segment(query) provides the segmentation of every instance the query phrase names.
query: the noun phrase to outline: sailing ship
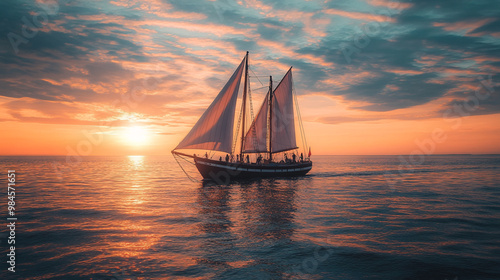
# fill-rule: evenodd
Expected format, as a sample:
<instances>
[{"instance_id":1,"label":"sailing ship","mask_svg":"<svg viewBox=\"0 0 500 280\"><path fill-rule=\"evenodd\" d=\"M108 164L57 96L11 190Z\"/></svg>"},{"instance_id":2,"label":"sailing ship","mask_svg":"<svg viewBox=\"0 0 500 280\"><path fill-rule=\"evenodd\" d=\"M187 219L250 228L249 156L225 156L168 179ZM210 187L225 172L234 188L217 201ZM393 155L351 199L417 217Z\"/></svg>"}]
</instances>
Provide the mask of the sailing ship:
<instances>
[{"instance_id":1,"label":"sailing ship","mask_svg":"<svg viewBox=\"0 0 500 280\"><path fill-rule=\"evenodd\" d=\"M249 77L249 56L247 51L245 56L229 80L212 103L185 137L172 152L174 157L191 158L199 172L205 180L224 181L239 179L277 177L293 177L306 175L312 168L310 147L306 156L307 144L298 106L297 98L293 91L292 66L274 89L273 78L269 76L269 88L257 115L253 118L253 108L251 96ZM235 130L235 118L240 85L242 77L244 81L240 113ZM295 118L301 135L302 153L297 145L296 126ZM250 113L250 124L247 129L248 110ZM205 151L204 156L195 152ZM193 149L195 153L191 154Z\"/></svg>"}]
</instances>

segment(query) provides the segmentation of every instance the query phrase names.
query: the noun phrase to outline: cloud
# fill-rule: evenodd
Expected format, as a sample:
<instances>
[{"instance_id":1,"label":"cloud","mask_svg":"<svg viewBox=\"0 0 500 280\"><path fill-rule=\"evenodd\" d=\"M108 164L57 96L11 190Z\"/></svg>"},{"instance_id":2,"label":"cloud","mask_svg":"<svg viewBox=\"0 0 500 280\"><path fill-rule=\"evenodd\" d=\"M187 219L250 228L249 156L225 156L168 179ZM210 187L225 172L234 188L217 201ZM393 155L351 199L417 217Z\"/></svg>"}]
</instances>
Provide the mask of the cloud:
<instances>
[{"instance_id":1,"label":"cloud","mask_svg":"<svg viewBox=\"0 0 500 280\"><path fill-rule=\"evenodd\" d=\"M344 1L307 1L299 2L267 0L248 1L157 1L63 2L59 3L59 11L38 27L36 34L18 45L17 54L7 36L11 32L23 37L24 18L33 21L33 15L41 12L40 7L29 1L0 3L1 30L0 43L0 95L9 100L2 107L12 106L11 117L27 122L79 123L83 125L103 119L121 121L134 114L153 123L186 122L182 117L194 121L213 98L248 49L251 53L250 62L254 73L272 74L277 80L290 66L294 67L294 83L299 96L319 93L344 100L352 110L368 113L387 112L424 105L444 97L449 99L441 110L452 108L472 94L479 80L490 75L497 82L500 68L500 10L488 1L392 1L388 0ZM493 94L473 114L491 114L499 111L497 94ZM346 46L355 50L347 61L344 53ZM364 121L354 116L337 121ZM141 99L129 107L132 95ZM146 81L155 81L152 87Z\"/></svg>"},{"instance_id":2,"label":"cloud","mask_svg":"<svg viewBox=\"0 0 500 280\"><path fill-rule=\"evenodd\" d=\"M129 70L124 69L120 64L111 62L93 62L95 63L90 63L85 66L88 73L88 81L91 83L111 83L114 81L124 79L129 80L133 78L133 72Z\"/></svg>"},{"instance_id":3,"label":"cloud","mask_svg":"<svg viewBox=\"0 0 500 280\"><path fill-rule=\"evenodd\" d=\"M347 11L336 9L328 9L324 11L327 14L340 16L358 20L367 21L389 22L393 22L396 21L392 18L388 16L375 14L364 13L358 12Z\"/></svg>"}]
</instances>

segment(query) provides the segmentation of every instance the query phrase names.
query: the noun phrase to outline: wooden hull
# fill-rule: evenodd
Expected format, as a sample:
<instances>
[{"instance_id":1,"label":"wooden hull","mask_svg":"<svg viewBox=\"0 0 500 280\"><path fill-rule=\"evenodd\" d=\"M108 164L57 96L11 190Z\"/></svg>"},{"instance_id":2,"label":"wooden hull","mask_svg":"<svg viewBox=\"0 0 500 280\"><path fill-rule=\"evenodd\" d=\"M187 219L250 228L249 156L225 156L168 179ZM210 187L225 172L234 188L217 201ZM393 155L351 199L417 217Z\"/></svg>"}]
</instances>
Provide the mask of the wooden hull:
<instances>
[{"instance_id":1,"label":"wooden hull","mask_svg":"<svg viewBox=\"0 0 500 280\"><path fill-rule=\"evenodd\" d=\"M218 183L227 183L232 180L258 178L283 177L294 177L306 175L312 168L312 162L282 163L260 164L234 163L196 157L198 158L194 158L196 167L204 179L214 181Z\"/></svg>"}]
</instances>

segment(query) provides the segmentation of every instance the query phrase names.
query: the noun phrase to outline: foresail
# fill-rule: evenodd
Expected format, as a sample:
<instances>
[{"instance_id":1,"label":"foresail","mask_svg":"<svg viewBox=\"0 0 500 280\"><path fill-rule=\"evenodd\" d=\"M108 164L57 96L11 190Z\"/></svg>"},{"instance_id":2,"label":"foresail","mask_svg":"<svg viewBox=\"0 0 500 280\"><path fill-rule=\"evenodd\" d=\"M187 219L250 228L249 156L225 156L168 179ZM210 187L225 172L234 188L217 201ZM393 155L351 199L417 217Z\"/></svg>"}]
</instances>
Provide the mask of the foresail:
<instances>
[{"instance_id":1,"label":"foresail","mask_svg":"<svg viewBox=\"0 0 500 280\"><path fill-rule=\"evenodd\" d=\"M297 148L296 143L295 129L293 104L292 81L292 72L290 67L290 69L275 90L273 95L272 122L272 133L271 137L272 145L272 152L274 153L293 149Z\"/></svg>"},{"instance_id":2,"label":"foresail","mask_svg":"<svg viewBox=\"0 0 500 280\"><path fill-rule=\"evenodd\" d=\"M267 94L263 103L257 115L245 137L244 148L244 153L255 153L268 152L267 143L267 128L268 113L269 95Z\"/></svg>"},{"instance_id":3,"label":"foresail","mask_svg":"<svg viewBox=\"0 0 500 280\"><path fill-rule=\"evenodd\" d=\"M233 140L233 130L236 102L246 57L245 57L239 66L233 74L227 83L209 107L187 135L174 150L181 149L195 149L212 150L231 153Z\"/></svg>"}]
</instances>

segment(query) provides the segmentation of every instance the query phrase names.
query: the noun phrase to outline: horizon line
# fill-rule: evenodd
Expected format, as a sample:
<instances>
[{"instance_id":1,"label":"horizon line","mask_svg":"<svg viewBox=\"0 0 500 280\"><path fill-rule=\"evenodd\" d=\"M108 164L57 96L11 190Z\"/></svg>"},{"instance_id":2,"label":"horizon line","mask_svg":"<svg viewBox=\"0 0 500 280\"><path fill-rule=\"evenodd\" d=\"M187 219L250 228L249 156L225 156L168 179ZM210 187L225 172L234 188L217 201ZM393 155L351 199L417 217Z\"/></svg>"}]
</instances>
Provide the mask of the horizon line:
<instances>
[{"instance_id":1,"label":"horizon line","mask_svg":"<svg viewBox=\"0 0 500 280\"><path fill-rule=\"evenodd\" d=\"M20 154L18 155L0 155L0 157L18 157L27 156L25 157L34 156L41 156L64 157L68 156L89 157L119 157L140 156L170 156L170 154L163 154L153 155L147 154L143 155L139 154L121 155L62 155L40 154ZM317 155L313 155L310 157L321 156L411 156L411 154L321 154ZM469 156L478 155L500 155L500 153L445 153L441 154L440 152L435 154L421 154L424 156L461 156L465 155Z\"/></svg>"}]
</instances>

